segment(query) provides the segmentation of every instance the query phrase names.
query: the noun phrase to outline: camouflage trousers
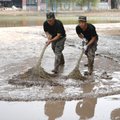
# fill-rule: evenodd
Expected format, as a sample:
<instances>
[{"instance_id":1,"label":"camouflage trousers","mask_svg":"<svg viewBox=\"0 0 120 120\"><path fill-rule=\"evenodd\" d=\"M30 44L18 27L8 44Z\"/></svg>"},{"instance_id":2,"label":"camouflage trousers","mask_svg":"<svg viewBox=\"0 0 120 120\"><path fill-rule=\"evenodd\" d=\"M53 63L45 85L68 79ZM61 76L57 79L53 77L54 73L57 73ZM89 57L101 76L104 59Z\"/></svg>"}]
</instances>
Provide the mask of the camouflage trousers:
<instances>
[{"instance_id":1,"label":"camouflage trousers","mask_svg":"<svg viewBox=\"0 0 120 120\"><path fill-rule=\"evenodd\" d=\"M58 71L59 66L64 64L65 63L64 58L64 56L62 52L64 50L64 46L66 38L61 38L63 39L60 39L56 41L52 42L52 49L55 55L55 61L54 66L54 70Z\"/></svg>"},{"instance_id":2,"label":"camouflage trousers","mask_svg":"<svg viewBox=\"0 0 120 120\"><path fill-rule=\"evenodd\" d=\"M93 67L95 55L95 53L97 49L97 43L95 44L91 45L93 46L88 47L86 54L88 59L88 70L90 74L93 72Z\"/></svg>"}]
</instances>

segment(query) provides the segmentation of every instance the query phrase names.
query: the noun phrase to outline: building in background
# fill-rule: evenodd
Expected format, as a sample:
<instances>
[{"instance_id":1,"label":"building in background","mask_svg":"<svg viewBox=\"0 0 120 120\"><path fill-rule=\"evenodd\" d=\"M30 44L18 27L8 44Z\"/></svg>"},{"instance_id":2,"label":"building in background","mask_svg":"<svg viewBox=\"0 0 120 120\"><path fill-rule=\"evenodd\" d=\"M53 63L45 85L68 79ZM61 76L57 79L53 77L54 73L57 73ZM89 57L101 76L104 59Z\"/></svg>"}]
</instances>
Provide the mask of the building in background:
<instances>
[{"instance_id":1,"label":"building in background","mask_svg":"<svg viewBox=\"0 0 120 120\"><path fill-rule=\"evenodd\" d=\"M13 6L15 6L17 8L21 8L23 10L36 10L40 11L40 3L42 5L41 1L42 2L44 0L0 0L0 7L9 8Z\"/></svg>"},{"instance_id":2,"label":"building in background","mask_svg":"<svg viewBox=\"0 0 120 120\"><path fill-rule=\"evenodd\" d=\"M0 8L5 7L11 7L12 3L12 0L0 0Z\"/></svg>"},{"instance_id":3,"label":"building in background","mask_svg":"<svg viewBox=\"0 0 120 120\"><path fill-rule=\"evenodd\" d=\"M119 9L120 7L120 0L90 0L92 1L88 0L82 2L78 1L78 2L71 0L0 0L0 7L10 7L15 6L13 7L20 8L22 10L38 11L42 12L51 11L57 12L62 11L74 11L85 10L89 10L87 11L94 9L106 10L111 9ZM93 1L95 2L90 2Z\"/></svg>"}]
</instances>

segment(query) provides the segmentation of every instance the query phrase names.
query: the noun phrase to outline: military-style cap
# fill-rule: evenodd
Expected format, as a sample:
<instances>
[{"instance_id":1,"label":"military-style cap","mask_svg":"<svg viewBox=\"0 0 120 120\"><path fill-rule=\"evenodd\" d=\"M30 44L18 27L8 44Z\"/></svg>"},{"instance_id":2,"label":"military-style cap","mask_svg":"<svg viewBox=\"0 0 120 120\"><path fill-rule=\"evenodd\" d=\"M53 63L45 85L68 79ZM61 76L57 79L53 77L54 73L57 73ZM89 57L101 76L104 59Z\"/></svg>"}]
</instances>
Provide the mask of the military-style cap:
<instances>
[{"instance_id":1,"label":"military-style cap","mask_svg":"<svg viewBox=\"0 0 120 120\"><path fill-rule=\"evenodd\" d=\"M78 21L82 21L86 22L87 21L87 17L85 16L79 16Z\"/></svg>"},{"instance_id":2,"label":"military-style cap","mask_svg":"<svg viewBox=\"0 0 120 120\"><path fill-rule=\"evenodd\" d=\"M55 16L53 12L50 12L46 14L47 21L48 20L54 18L55 18Z\"/></svg>"}]
</instances>

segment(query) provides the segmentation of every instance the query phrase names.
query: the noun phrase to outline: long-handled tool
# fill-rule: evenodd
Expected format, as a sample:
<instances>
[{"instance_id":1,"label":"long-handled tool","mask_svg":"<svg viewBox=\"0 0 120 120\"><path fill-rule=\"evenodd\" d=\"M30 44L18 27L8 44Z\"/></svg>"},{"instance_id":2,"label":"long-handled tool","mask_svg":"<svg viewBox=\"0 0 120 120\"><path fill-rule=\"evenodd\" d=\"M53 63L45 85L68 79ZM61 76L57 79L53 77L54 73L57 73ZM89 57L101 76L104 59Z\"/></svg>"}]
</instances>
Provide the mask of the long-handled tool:
<instances>
[{"instance_id":1,"label":"long-handled tool","mask_svg":"<svg viewBox=\"0 0 120 120\"><path fill-rule=\"evenodd\" d=\"M50 78L52 75L52 74L47 73L41 66L42 59L45 51L47 47L47 45L46 43L41 53L38 61L35 67L33 67L32 72L32 76L37 76L41 78L46 79Z\"/></svg>"},{"instance_id":2,"label":"long-handled tool","mask_svg":"<svg viewBox=\"0 0 120 120\"><path fill-rule=\"evenodd\" d=\"M42 59L45 51L47 47L47 44L45 44L44 47L45 48L43 48L38 61L35 67L37 68L41 66Z\"/></svg>"},{"instance_id":3,"label":"long-handled tool","mask_svg":"<svg viewBox=\"0 0 120 120\"><path fill-rule=\"evenodd\" d=\"M40 84L38 81L47 80L49 80L50 84L54 84L52 81L52 80L54 76L53 75L48 73L45 71L44 70L41 66L42 59L45 51L47 47L46 43L44 47L45 48L43 48L38 61L36 65L23 74L18 75L17 78L15 76L13 79L9 80L9 83L12 84L17 84L31 86L31 85Z\"/></svg>"},{"instance_id":4,"label":"long-handled tool","mask_svg":"<svg viewBox=\"0 0 120 120\"><path fill-rule=\"evenodd\" d=\"M75 67L72 72L68 75L68 78L76 79L85 80L85 77L83 76L82 75L80 72L79 68L80 64L80 62L82 58L84 52L84 48L83 47L84 47L84 43L82 43L82 48L82 52L80 52L80 56Z\"/></svg>"}]
</instances>

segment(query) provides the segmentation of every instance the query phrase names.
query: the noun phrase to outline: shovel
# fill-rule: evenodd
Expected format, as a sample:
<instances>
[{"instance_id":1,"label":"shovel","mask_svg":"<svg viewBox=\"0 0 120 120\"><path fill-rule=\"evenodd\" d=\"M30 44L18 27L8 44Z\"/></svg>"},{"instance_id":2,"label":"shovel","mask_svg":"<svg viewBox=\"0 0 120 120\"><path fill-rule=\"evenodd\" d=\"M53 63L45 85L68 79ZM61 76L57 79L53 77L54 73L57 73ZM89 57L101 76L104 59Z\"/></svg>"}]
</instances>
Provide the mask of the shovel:
<instances>
[{"instance_id":1,"label":"shovel","mask_svg":"<svg viewBox=\"0 0 120 120\"><path fill-rule=\"evenodd\" d=\"M42 59L45 51L47 47L47 44L45 44L43 48L38 61L35 67L37 68L41 66Z\"/></svg>"},{"instance_id":2,"label":"shovel","mask_svg":"<svg viewBox=\"0 0 120 120\"><path fill-rule=\"evenodd\" d=\"M82 49L82 52L80 52L80 56L75 67L71 73L69 73L68 78L75 79L85 80L85 77L81 75L83 74L80 73L79 67L80 65L80 62L82 58L84 51L83 47Z\"/></svg>"},{"instance_id":3,"label":"shovel","mask_svg":"<svg viewBox=\"0 0 120 120\"><path fill-rule=\"evenodd\" d=\"M45 51L47 47L47 44L45 44L44 48L43 48L38 61L36 65L35 66L34 68L33 66L32 75L33 76L37 76L44 79L48 79L53 75L48 73L41 67L41 65L42 59Z\"/></svg>"}]
</instances>

